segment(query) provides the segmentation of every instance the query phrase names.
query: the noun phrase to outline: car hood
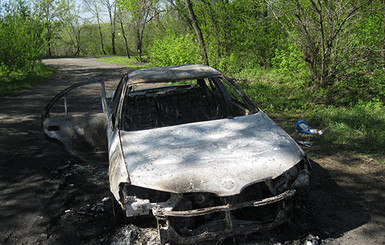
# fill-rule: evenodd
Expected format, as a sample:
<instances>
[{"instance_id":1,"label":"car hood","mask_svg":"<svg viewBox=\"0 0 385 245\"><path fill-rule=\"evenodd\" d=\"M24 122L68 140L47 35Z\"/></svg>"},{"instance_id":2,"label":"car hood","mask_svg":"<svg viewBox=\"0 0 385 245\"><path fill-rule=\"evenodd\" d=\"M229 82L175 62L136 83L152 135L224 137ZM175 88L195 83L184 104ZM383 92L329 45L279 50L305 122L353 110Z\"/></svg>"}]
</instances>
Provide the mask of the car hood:
<instances>
[{"instance_id":1,"label":"car hood","mask_svg":"<svg viewBox=\"0 0 385 245\"><path fill-rule=\"evenodd\" d=\"M268 179L277 177L303 159L304 153L288 134L261 111L256 114L226 119L214 120L132 132L121 131L121 141L125 162L130 179L132 185L174 193L201 192L215 193L219 196L226 196L238 194L248 185Z\"/></svg>"}]
</instances>

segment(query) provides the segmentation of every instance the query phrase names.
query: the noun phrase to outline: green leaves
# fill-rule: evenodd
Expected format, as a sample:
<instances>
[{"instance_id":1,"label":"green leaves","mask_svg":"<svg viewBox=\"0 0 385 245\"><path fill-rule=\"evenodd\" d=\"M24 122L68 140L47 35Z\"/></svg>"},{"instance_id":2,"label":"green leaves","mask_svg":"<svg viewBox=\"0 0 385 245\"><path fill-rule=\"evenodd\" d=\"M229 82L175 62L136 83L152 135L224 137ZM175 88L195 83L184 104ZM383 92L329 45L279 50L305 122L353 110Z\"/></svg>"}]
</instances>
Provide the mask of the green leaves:
<instances>
[{"instance_id":1,"label":"green leaves","mask_svg":"<svg viewBox=\"0 0 385 245\"><path fill-rule=\"evenodd\" d=\"M41 21L33 16L26 5L22 2L8 6L7 13L0 20L0 96L4 95L11 94L16 90L30 86L40 75L45 72L45 69L38 60L42 57L44 48L44 39L42 35L43 25Z\"/></svg>"},{"instance_id":2,"label":"green leaves","mask_svg":"<svg viewBox=\"0 0 385 245\"><path fill-rule=\"evenodd\" d=\"M167 33L162 39L158 39L154 41L151 51L151 61L154 65L165 66L172 65L191 64L200 63L200 59L199 50L198 44L194 42L193 36L189 34L182 35L178 35L171 33Z\"/></svg>"},{"instance_id":3,"label":"green leaves","mask_svg":"<svg viewBox=\"0 0 385 245\"><path fill-rule=\"evenodd\" d=\"M28 15L24 12L20 12L19 10L24 8L16 7L10 9L9 14L2 19L0 23L0 61L1 65L6 66L11 70L16 70L28 66L32 66L34 62L42 56L42 49L44 42L41 35L42 25L39 21Z\"/></svg>"},{"instance_id":4,"label":"green leaves","mask_svg":"<svg viewBox=\"0 0 385 245\"><path fill-rule=\"evenodd\" d=\"M156 0L117 0L117 3L120 8L125 10L131 12L134 20L144 13L148 12L148 11L156 8L156 4L160 1Z\"/></svg>"},{"instance_id":5,"label":"green leaves","mask_svg":"<svg viewBox=\"0 0 385 245\"><path fill-rule=\"evenodd\" d=\"M295 77L304 79L309 77L309 71L306 63L303 59L303 55L294 44L289 44L286 49L280 48L282 49L276 49L275 56L272 60L272 64L274 68L277 68L279 72L283 75L290 77Z\"/></svg>"}]
</instances>

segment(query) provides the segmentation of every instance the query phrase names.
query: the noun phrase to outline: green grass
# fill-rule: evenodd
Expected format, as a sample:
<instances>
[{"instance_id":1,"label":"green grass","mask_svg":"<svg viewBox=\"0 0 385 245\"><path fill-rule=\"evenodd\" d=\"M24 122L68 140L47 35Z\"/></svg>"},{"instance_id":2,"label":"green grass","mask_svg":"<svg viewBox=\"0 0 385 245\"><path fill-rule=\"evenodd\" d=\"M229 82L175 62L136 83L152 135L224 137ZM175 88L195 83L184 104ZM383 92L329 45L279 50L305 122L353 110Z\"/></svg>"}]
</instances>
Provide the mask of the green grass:
<instances>
[{"instance_id":1,"label":"green grass","mask_svg":"<svg viewBox=\"0 0 385 245\"><path fill-rule=\"evenodd\" d=\"M11 96L16 94L23 89L28 88L52 76L55 72L53 69L46 67L41 63L37 63L32 67L10 71L7 67L0 66L0 96Z\"/></svg>"},{"instance_id":2,"label":"green grass","mask_svg":"<svg viewBox=\"0 0 385 245\"><path fill-rule=\"evenodd\" d=\"M356 155L362 158L375 158L380 163L385 162L385 107L382 101L375 99L364 101L351 99L347 102L341 103L330 103L330 99L326 97L330 91L319 91L311 90L306 87L306 82L300 81L290 80L273 71L268 72L257 70L253 72L236 74L235 75L239 80L239 84L258 106L277 122L282 127L297 140L305 141L313 143L313 147L305 149L311 157L315 158L339 153L351 155ZM300 120L305 120L311 127L325 130L324 135L310 135L298 133L294 127L295 123ZM333 96L340 96L336 94Z\"/></svg>"},{"instance_id":3,"label":"green grass","mask_svg":"<svg viewBox=\"0 0 385 245\"><path fill-rule=\"evenodd\" d=\"M240 86L260 108L267 112L280 112L293 111L306 109L314 106L314 102L309 100L309 91L306 91L306 83L298 80L294 82L290 79L274 71L268 72L260 70L255 71L243 72L234 75L239 81L238 83Z\"/></svg>"},{"instance_id":4,"label":"green grass","mask_svg":"<svg viewBox=\"0 0 385 245\"><path fill-rule=\"evenodd\" d=\"M325 141L322 143L331 143L327 145L328 152L333 152L337 149L343 151L353 151L358 153L379 156L385 154L385 107L381 102L375 101L371 102L358 102L353 106L341 107L329 106L325 108L319 108L312 113L310 119L318 124L323 125L327 129L327 133L320 139Z\"/></svg>"},{"instance_id":5,"label":"green grass","mask_svg":"<svg viewBox=\"0 0 385 245\"><path fill-rule=\"evenodd\" d=\"M111 63L123 65L134 69L140 69L150 67L150 65L149 63L141 62L138 61L137 57L131 56L130 60L126 57L122 56L111 56L109 57L104 57L98 58L98 61ZM146 60L146 57L143 58Z\"/></svg>"},{"instance_id":6,"label":"green grass","mask_svg":"<svg viewBox=\"0 0 385 245\"><path fill-rule=\"evenodd\" d=\"M385 118L384 113L385 105L369 102L367 103L358 103L357 105L349 107L334 107L336 106L321 107L321 106L301 112L288 111L283 113L276 111L269 114L277 122L297 140L305 141L313 143L313 147L306 150L310 153L319 156L332 155L338 153L356 154L385 159ZM313 128L324 129L324 135L314 135L298 133L293 125L299 120L304 120L310 124Z\"/></svg>"}]
</instances>

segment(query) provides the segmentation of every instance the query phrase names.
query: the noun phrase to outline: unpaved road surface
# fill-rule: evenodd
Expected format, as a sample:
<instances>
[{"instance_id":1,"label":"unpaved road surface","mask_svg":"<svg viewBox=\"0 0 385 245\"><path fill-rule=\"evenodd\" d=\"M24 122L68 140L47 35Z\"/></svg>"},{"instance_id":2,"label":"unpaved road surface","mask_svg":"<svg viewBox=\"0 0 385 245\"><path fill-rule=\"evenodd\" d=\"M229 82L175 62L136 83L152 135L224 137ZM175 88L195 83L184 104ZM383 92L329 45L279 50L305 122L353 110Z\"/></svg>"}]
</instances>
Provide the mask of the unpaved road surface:
<instances>
[{"instance_id":1,"label":"unpaved road surface","mask_svg":"<svg viewBox=\"0 0 385 245\"><path fill-rule=\"evenodd\" d=\"M43 62L59 70L51 80L24 91L14 97L0 98L0 244L140 244L144 243L157 244L153 229L141 229L133 225L119 226L114 222L108 185L107 166L105 162L82 162L66 152L62 146L46 140L41 130L40 117L44 107L55 94L74 83L95 79L103 79L109 88L113 88L128 69L120 66L96 61L92 58L79 58L75 59L50 59ZM312 241L319 244L385 244L385 181L384 166L373 164L370 159L365 162L342 155L324 156L314 160L310 189L299 194L295 202L292 225L268 233L216 242L218 244L301 244Z\"/></svg>"},{"instance_id":2,"label":"unpaved road surface","mask_svg":"<svg viewBox=\"0 0 385 245\"><path fill-rule=\"evenodd\" d=\"M48 141L43 136L40 124L40 117L46 104L59 92L74 83L102 79L107 83L117 83L120 79L129 69L116 65L97 61L91 58L80 59L46 59L44 63L57 69L57 74L50 80L22 92L16 97L0 98L0 155L0 224L0 244L65 244L102 243L105 234L112 233L115 226L111 214L111 204L109 198L107 167L106 163L83 163L66 152L62 146Z\"/></svg>"}]
</instances>

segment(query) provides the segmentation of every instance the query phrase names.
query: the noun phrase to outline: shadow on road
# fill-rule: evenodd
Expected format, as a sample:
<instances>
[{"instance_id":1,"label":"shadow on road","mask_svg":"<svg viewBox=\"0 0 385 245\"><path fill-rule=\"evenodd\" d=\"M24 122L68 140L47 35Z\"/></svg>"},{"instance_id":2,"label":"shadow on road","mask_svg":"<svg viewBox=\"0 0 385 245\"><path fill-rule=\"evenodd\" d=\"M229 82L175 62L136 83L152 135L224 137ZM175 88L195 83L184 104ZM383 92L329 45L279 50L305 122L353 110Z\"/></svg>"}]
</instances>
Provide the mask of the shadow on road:
<instances>
[{"instance_id":1,"label":"shadow on road","mask_svg":"<svg viewBox=\"0 0 385 245\"><path fill-rule=\"evenodd\" d=\"M105 232L111 219L109 200L102 199L109 196L107 169L106 163L82 163L66 152L62 146L47 141L43 135L41 128L40 116L45 106L58 92L75 83L93 79L102 80L106 82L108 90L113 91L121 77L130 69L110 64L97 62L93 59L54 59L47 62L50 66L58 68L57 74L49 81L39 84L32 88L20 92L16 97L0 97L0 219L2 224L0 230L0 243L9 244L78 244L85 240L99 239L98 234Z\"/></svg>"}]
</instances>

